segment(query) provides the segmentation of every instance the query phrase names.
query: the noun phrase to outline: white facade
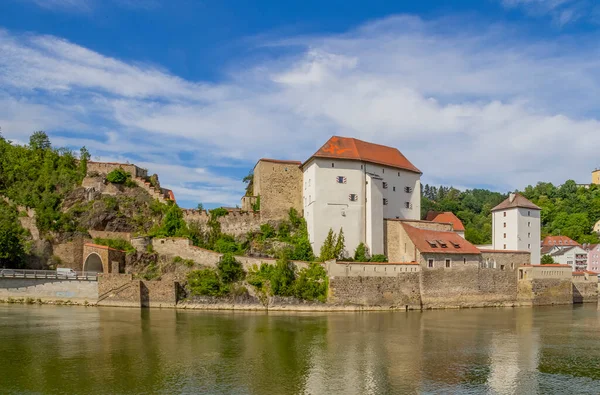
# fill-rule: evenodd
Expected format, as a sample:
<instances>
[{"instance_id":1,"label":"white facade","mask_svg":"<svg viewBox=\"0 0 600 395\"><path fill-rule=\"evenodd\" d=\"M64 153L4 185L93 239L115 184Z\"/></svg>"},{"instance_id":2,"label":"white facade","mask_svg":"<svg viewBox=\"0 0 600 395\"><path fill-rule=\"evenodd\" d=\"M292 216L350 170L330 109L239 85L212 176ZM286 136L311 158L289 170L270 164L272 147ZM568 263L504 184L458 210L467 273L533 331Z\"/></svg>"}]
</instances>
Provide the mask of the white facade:
<instances>
[{"instance_id":1,"label":"white facade","mask_svg":"<svg viewBox=\"0 0 600 395\"><path fill-rule=\"evenodd\" d=\"M492 216L493 242L493 249L500 250L529 251L531 254L531 264L540 264L541 227L540 210L520 207L511 207L504 209L494 211Z\"/></svg>"},{"instance_id":2,"label":"white facade","mask_svg":"<svg viewBox=\"0 0 600 395\"><path fill-rule=\"evenodd\" d=\"M371 254L384 254L384 218L420 219L420 174L406 170L364 162L359 160L337 159L330 159L314 157L304 165L303 187L304 213L311 243L315 255L319 254L321 246L331 228L336 233L343 228L346 250L345 255L351 256L358 245L362 242L368 247Z\"/></svg>"},{"instance_id":3,"label":"white facade","mask_svg":"<svg viewBox=\"0 0 600 395\"><path fill-rule=\"evenodd\" d=\"M556 252L552 254L555 263L568 265L572 267L572 271L582 271L587 270L588 264L588 253L589 252L578 246L574 246L570 247L565 247L561 248L559 252Z\"/></svg>"}]
</instances>

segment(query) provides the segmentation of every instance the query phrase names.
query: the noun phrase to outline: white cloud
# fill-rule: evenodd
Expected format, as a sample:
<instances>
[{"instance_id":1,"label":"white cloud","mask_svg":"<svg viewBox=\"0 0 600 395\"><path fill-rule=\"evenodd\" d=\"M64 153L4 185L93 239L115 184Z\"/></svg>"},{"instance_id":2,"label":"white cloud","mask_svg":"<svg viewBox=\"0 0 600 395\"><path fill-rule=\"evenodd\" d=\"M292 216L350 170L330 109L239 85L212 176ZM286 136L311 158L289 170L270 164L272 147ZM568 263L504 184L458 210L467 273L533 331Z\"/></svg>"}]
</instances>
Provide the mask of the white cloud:
<instances>
[{"instance_id":1,"label":"white cloud","mask_svg":"<svg viewBox=\"0 0 600 395\"><path fill-rule=\"evenodd\" d=\"M87 14L92 12L100 6L110 2L110 3L122 8L137 10L151 10L160 7L160 3L156 0L82 0L17 0L19 1L32 4L46 10L57 12L66 12L82 14Z\"/></svg>"},{"instance_id":2,"label":"white cloud","mask_svg":"<svg viewBox=\"0 0 600 395\"><path fill-rule=\"evenodd\" d=\"M593 4L586 0L502 0L502 5L506 8L510 9L515 8L522 8L528 14L534 16L550 15L555 23L559 26L563 26L583 19L591 19L594 23L594 9Z\"/></svg>"},{"instance_id":3,"label":"white cloud","mask_svg":"<svg viewBox=\"0 0 600 395\"><path fill-rule=\"evenodd\" d=\"M331 135L348 135L397 147L424 172L424 182L470 186L491 185L500 190L519 188L541 180L559 183L570 177L584 183L598 162L596 147L600 145L600 124L597 117L600 57L594 37L578 37L569 41L530 41L510 26L468 27L463 19L425 21L408 15L378 20L341 35L318 37L295 37L265 42L265 46L299 45L306 49L245 70L234 70L229 80L218 84L187 81L153 65L125 63L52 36L20 36L0 31L0 86L0 99L10 104L10 110L0 110L0 125L9 137L23 139L36 128L59 133L54 142L75 146L86 145L93 153L143 163L183 200L235 204L244 188L235 169L220 176L214 169L234 164L251 168L259 157L304 160Z\"/></svg>"}]
</instances>

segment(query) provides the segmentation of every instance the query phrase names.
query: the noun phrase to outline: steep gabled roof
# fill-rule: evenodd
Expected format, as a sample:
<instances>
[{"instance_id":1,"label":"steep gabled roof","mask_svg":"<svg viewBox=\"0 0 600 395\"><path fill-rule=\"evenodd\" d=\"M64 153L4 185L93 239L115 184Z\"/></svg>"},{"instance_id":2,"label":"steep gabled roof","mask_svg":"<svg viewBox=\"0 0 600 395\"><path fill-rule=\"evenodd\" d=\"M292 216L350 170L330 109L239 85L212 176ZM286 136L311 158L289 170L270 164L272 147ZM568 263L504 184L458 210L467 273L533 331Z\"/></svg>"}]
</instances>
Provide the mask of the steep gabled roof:
<instances>
[{"instance_id":1,"label":"steep gabled roof","mask_svg":"<svg viewBox=\"0 0 600 395\"><path fill-rule=\"evenodd\" d=\"M444 223L451 223L453 226L453 230L456 231L465 231L464 225L461 221L454 213L450 212L442 212L444 213L440 213L434 217L433 222Z\"/></svg>"},{"instance_id":2,"label":"steep gabled roof","mask_svg":"<svg viewBox=\"0 0 600 395\"><path fill-rule=\"evenodd\" d=\"M455 232L451 231L438 231L416 228L406 223L402 223L403 228L419 252L424 253L459 254L481 254L480 250Z\"/></svg>"},{"instance_id":3,"label":"steep gabled roof","mask_svg":"<svg viewBox=\"0 0 600 395\"><path fill-rule=\"evenodd\" d=\"M303 164L306 164L311 158L322 158L341 159L356 160L402 169L421 174L421 171L417 168L397 149L392 147L370 143L353 138L333 136L314 154Z\"/></svg>"},{"instance_id":4,"label":"steep gabled roof","mask_svg":"<svg viewBox=\"0 0 600 395\"><path fill-rule=\"evenodd\" d=\"M536 205L520 194L518 193L511 193L508 198L492 209L491 211L495 211L507 209L520 207L521 208L527 208L537 210L541 210L541 208Z\"/></svg>"}]
</instances>

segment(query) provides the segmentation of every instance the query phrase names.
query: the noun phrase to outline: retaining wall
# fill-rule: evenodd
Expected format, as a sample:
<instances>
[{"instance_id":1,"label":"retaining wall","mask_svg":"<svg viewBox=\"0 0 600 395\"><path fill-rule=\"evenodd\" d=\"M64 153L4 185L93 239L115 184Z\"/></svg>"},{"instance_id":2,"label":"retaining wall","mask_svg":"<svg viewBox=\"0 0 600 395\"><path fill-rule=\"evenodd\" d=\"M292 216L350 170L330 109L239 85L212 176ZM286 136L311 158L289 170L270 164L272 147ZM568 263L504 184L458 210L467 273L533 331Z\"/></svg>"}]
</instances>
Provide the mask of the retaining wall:
<instances>
[{"instance_id":1,"label":"retaining wall","mask_svg":"<svg viewBox=\"0 0 600 395\"><path fill-rule=\"evenodd\" d=\"M235 237L246 235L248 232L252 232L260 230L260 226L263 222L259 212L245 211L231 211L229 214L218 218L223 233L229 234ZM201 211L190 209L185 209L183 213L184 220L188 223L193 221L198 223L205 228L210 217L206 210Z\"/></svg>"},{"instance_id":2,"label":"retaining wall","mask_svg":"<svg viewBox=\"0 0 600 395\"><path fill-rule=\"evenodd\" d=\"M94 281L74 280L46 279L1 278L0 279L0 299L15 298L29 298L47 300L86 300L93 304L98 299L98 282Z\"/></svg>"},{"instance_id":3,"label":"retaining wall","mask_svg":"<svg viewBox=\"0 0 600 395\"><path fill-rule=\"evenodd\" d=\"M598 276L593 276L587 277L582 275L580 276L573 276L572 283L573 303L593 303L598 302Z\"/></svg>"},{"instance_id":4,"label":"retaining wall","mask_svg":"<svg viewBox=\"0 0 600 395\"><path fill-rule=\"evenodd\" d=\"M400 273L392 277L366 277L358 276L336 277L330 277L329 282L329 287L328 304L341 305L354 305L374 307L380 307L414 309L420 309L421 305L420 284L419 273Z\"/></svg>"},{"instance_id":5,"label":"retaining wall","mask_svg":"<svg viewBox=\"0 0 600 395\"><path fill-rule=\"evenodd\" d=\"M107 306L136 307L174 307L177 302L177 297L178 283L171 281L148 281L136 279L130 274L101 274L98 279L98 291L99 289L98 305Z\"/></svg>"}]
</instances>

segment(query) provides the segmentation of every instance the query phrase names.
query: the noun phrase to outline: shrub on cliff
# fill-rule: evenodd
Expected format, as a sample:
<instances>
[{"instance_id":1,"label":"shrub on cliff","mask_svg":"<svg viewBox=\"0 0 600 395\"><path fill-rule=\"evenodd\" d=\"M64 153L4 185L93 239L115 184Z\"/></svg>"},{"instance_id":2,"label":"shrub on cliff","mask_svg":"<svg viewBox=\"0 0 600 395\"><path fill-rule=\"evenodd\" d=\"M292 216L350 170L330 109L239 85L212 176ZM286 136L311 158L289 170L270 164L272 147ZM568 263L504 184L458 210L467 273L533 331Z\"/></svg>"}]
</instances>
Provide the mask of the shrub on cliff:
<instances>
[{"instance_id":1,"label":"shrub on cliff","mask_svg":"<svg viewBox=\"0 0 600 395\"><path fill-rule=\"evenodd\" d=\"M223 282L223 283L228 284L243 280L246 274L241 263L236 260L233 254L229 253L224 254L217 266L219 276Z\"/></svg>"},{"instance_id":2,"label":"shrub on cliff","mask_svg":"<svg viewBox=\"0 0 600 395\"><path fill-rule=\"evenodd\" d=\"M125 184L125 183L131 176L132 175L121 168L117 168L108 173L106 177L107 181L108 181L115 184Z\"/></svg>"},{"instance_id":3,"label":"shrub on cliff","mask_svg":"<svg viewBox=\"0 0 600 395\"><path fill-rule=\"evenodd\" d=\"M304 268L299 271L298 276L294 284L294 296L300 299L312 301L317 300L321 302L325 302L327 297L328 280L326 271L321 264L315 262L311 262L308 268Z\"/></svg>"},{"instance_id":4,"label":"shrub on cliff","mask_svg":"<svg viewBox=\"0 0 600 395\"><path fill-rule=\"evenodd\" d=\"M228 292L228 288L222 283L217 272L211 269L203 269L189 272L187 276L188 283L188 287L193 295L214 296L223 296Z\"/></svg>"}]
</instances>

